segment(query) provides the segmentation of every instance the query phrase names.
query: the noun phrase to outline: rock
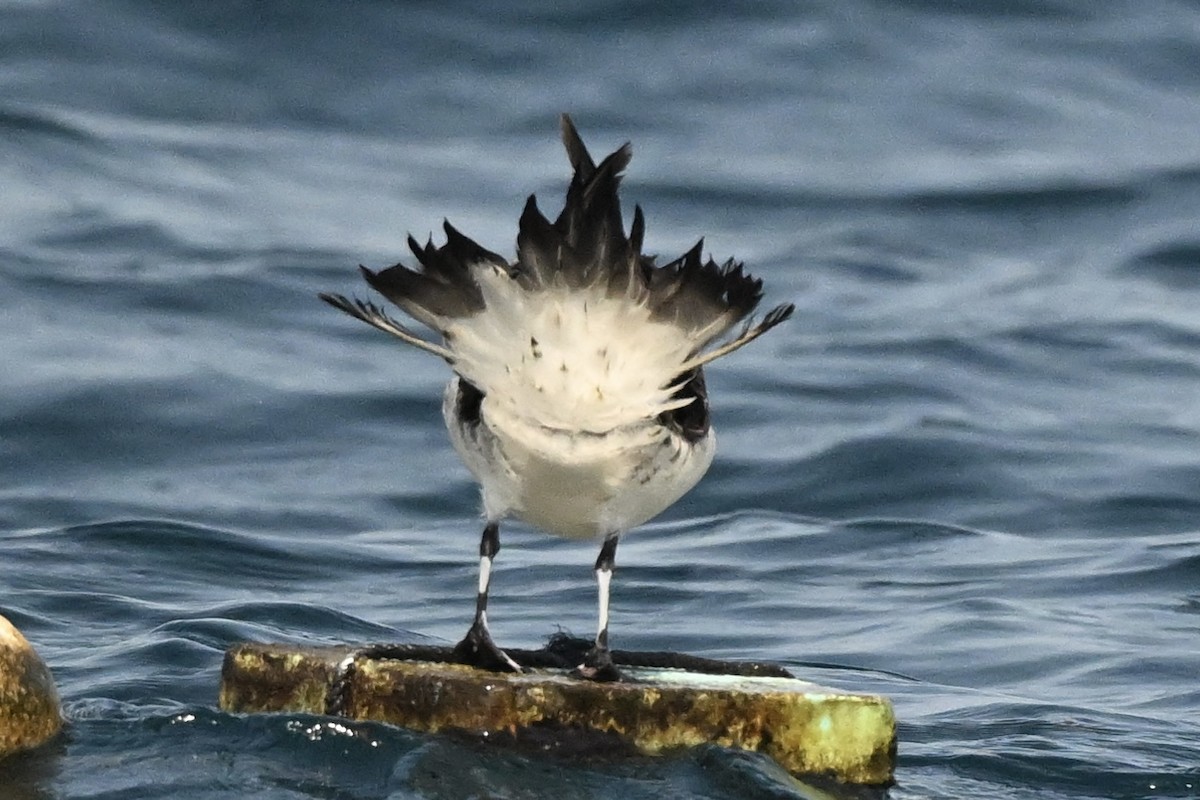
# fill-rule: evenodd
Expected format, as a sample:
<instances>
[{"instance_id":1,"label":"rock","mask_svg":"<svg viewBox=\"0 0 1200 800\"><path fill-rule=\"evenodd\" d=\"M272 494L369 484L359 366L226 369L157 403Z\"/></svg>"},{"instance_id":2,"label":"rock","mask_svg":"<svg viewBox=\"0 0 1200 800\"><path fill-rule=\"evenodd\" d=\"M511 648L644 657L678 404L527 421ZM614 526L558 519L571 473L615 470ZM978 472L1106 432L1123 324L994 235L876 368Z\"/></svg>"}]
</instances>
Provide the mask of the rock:
<instances>
[{"instance_id":1,"label":"rock","mask_svg":"<svg viewBox=\"0 0 1200 800\"><path fill-rule=\"evenodd\" d=\"M53 738L63 728L59 697L49 669L22 634L4 617L0 614L0 757L19 751L36 747Z\"/></svg>"},{"instance_id":2,"label":"rock","mask_svg":"<svg viewBox=\"0 0 1200 800\"><path fill-rule=\"evenodd\" d=\"M793 678L701 673L687 670L621 666L627 681L602 684L569 677L563 669L533 669L521 674L496 673L452 663L357 656L352 670L339 669L351 648L260 644L240 644L226 651L218 705L224 710L240 713L280 712L327 713L334 708L347 718L380 721L424 732L459 731L502 742L536 741L542 750L569 748L571 736L600 735L633 751L654 754L708 743L767 754L795 776L821 776L852 784L883 786L892 783L896 756L896 725L892 706L886 698L831 689Z\"/></svg>"}]
</instances>

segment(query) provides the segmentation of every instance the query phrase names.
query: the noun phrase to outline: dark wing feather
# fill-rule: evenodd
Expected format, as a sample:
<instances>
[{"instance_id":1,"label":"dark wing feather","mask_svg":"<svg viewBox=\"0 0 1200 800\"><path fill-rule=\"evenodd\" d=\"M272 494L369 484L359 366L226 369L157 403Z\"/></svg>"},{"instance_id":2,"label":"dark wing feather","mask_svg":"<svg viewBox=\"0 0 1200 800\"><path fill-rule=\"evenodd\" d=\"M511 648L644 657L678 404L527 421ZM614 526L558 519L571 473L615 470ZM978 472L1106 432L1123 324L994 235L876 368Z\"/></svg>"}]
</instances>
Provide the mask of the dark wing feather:
<instances>
[{"instance_id":1,"label":"dark wing feather","mask_svg":"<svg viewBox=\"0 0 1200 800\"><path fill-rule=\"evenodd\" d=\"M742 264L731 259L722 264L702 259L703 240L678 259L661 266L642 252L646 224L640 206L635 208L630 234L625 235L619 199L620 176L631 160L632 150L628 142L596 164L568 115L561 117L562 139L574 172L561 213L552 223L540 212L534 196L529 197L519 222L516 263L511 265L496 253L486 250L445 222L446 243L440 247L409 240L409 246L418 261L417 270L398 264L378 272L361 270L370 285L417 320L444 334L445 321L471 315L484 310L484 299L472 271L484 263L504 269L523 288L532 292L555 283L572 288L600 286L611 296L624 297L647 306L656 320L681 328L695 340L696 348L685 369L691 369L741 346L777 324L791 314L791 307L776 308L758 326L748 326L738 338L704 354L701 349L752 313L762 297L762 282L745 273ZM334 305L404 339L412 334L374 309L339 300Z\"/></svg>"},{"instance_id":2,"label":"dark wing feather","mask_svg":"<svg viewBox=\"0 0 1200 800\"><path fill-rule=\"evenodd\" d=\"M395 336L409 344L439 356L452 365L455 361L454 356L448 349L437 344L423 339L412 331L388 316L386 312L370 302L349 299L341 295L326 293L320 293L317 297L338 309L378 329Z\"/></svg>"},{"instance_id":3,"label":"dark wing feather","mask_svg":"<svg viewBox=\"0 0 1200 800\"><path fill-rule=\"evenodd\" d=\"M517 245L516 279L526 289L533 290L549 284L559 269L563 243L561 237L537 207L536 197L530 194L520 218Z\"/></svg>"},{"instance_id":4,"label":"dark wing feather","mask_svg":"<svg viewBox=\"0 0 1200 800\"><path fill-rule=\"evenodd\" d=\"M440 330L443 320L467 316L481 311L484 306L482 295L472 275L472 269L483 263L492 263L507 271L508 264L501 256L482 247L446 222L443 226L447 237L446 244L436 248L431 241L422 246L410 236L408 243L420 266L416 271L399 263L377 273L363 267L362 272L369 285L416 319L436 330Z\"/></svg>"},{"instance_id":5,"label":"dark wing feather","mask_svg":"<svg viewBox=\"0 0 1200 800\"><path fill-rule=\"evenodd\" d=\"M697 332L710 329L705 341L717 337L748 315L756 308L762 297L762 281L745 274L743 264L730 259L720 266L710 258L705 262L701 260L703 239L677 260L646 272L649 291L648 305L657 319Z\"/></svg>"},{"instance_id":6,"label":"dark wing feather","mask_svg":"<svg viewBox=\"0 0 1200 800\"><path fill-rule=\"evenodd\" d=\"M660 267L642 251L646 223L641 208L636 206L629 236L624 231L619 198L620 177L633 153L628 142L596 165L568 115L562 115L563 142L574 171L562 211L552 224L540 211L533 196L529 198L519 224L517 272L522 283L532 289L557 280L570 287L605 286L610 294L627 296L636 301L646 303L657 320L679 326L699 338L698 347L723 334L755 309L762 296L762 282L745 274L742 264L730 260L721 265L702 259L702 241L678 259Z\"/></svg>"},{"instance_id":7,"label":"dark wing feather","mask_svg":"<svg viewBox=\"0 0 1200 800\"><path fill-rule=\"evenodd\" d=\"M628 142L596 165L569 117L563 114L561 121L563 142L574 171L562 211L552 224L542 215L533 196L527 203L520 222L517 247L517 269L524 282L531 287L545 285L556 279L573 288L610 283L614 271L627 280L633 272L637 257L624 233L618 193L621 174L631 159L632 149Z\"/></svg>"},{"instance_id":8,"label":"dark wing feather","mask_svg":"<svg viewBox=\"0 0 1200 800\"><path fill-rule=\"evenodd\" d=\"M690 403L663 413L659 418L661 422L682 436L686 441L695 443L707 435L711 427L708 394L703 369L698 367L672 381L680 387L672 394L672 400L691 399Z\"/></svg>"}]
</instances>

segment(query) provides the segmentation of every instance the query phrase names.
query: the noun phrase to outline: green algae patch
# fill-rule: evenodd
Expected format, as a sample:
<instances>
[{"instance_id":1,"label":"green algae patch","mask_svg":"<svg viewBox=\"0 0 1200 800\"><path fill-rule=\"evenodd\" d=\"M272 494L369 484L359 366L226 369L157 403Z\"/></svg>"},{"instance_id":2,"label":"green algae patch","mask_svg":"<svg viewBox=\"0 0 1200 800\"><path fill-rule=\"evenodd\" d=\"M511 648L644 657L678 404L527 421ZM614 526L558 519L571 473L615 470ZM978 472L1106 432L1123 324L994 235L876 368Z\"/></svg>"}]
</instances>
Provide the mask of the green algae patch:
<instances>
[{"instance_id":1,"label":"green algae patch","mask_svg":"<svg viewBox=\"0 0 1200 800\"><path fill-rule=\"evenodd\" d=\"M0 614L0 757L39 746L57 736L63 724L58 693L50 670L23 635L4 617Z\"/></svg>"},{"instance_id":2,"label":"green algae patch","mask_svg":"<svg viewBox=\"0 0 1200 800\"><path fill-rule=\"evenodd\" d=\"M896 723L891 703L882 696L845 692L791 678L714 675L676 669L622 668L626 680L616 683L595 683L571 677L561 670L537 669L520 674L494 673L448 662L359 658L342 689L339 712L347 718L383 722L423 732L463 732L500 742L533 735L541 742L550 737L599 736L628 745L629 750L652 755L706 744L764 753L795 776L820 776L851 784L885 786L892 783L896 756ZM220 708L235 713L294 712L322 714L328 707L339 664L350 648L307 648L284 645L240 644L226 653L220 692Z\"/></svg>"}]
</instances>

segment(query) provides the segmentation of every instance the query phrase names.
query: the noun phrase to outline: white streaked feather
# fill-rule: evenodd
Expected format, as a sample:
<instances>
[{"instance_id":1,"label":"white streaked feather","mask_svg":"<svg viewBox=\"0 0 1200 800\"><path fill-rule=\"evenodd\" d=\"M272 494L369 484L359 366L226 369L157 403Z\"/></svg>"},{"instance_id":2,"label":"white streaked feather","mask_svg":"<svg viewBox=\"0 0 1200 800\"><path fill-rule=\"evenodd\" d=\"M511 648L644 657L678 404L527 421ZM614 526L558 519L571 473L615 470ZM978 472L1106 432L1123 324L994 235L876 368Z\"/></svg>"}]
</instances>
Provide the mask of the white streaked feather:
<instances>
[{"instance_id":1,"label":"white streaked feather","mask_svg":"<svg viewBox=\"0 0 1200 800\"><path fill-rule=\"evenodd\" d=\"M359 300L350 300L341 295L322 293L318 296L328 303L350 315L380 330L390 334L415 347L438 356L448 362L453 363L453 355L450 350L436 343L428 341L395 320L373 303Z\"/></svg>"},{"instance_id":2,"label":"white streaked feather","mask_svg":"<svg viewBox=\"0 0 1200 800\"><path fill-rule=\"evenodd\" d=\"M564 286L549 286L531 294L501 270L488 266L475 273L485 301L485 311L469 317L446 321L446 338L456 371L488 396L490 411L531 420L548 429L598 434L645 421L691 402L671 397L697 342L678 326L653 320L648 307L623 296L608 296L603 288L570 289Z\"/></svg>"},{"instance_id":3,"label":"white streaked feather","mask_svg":"<svg viewBox=\"0 0 1200 800\"><path fill-rule=\"evenodd\" d=\"M733 352L748 344L769 330L790 317L794 310L794 306L790 304L785 304L772 309L759 323L747 322L741 333L733 339L711 350L699 353L694 357L687 360L681 367L685 370L695 369Z\"/></svg>"}]
</instances>

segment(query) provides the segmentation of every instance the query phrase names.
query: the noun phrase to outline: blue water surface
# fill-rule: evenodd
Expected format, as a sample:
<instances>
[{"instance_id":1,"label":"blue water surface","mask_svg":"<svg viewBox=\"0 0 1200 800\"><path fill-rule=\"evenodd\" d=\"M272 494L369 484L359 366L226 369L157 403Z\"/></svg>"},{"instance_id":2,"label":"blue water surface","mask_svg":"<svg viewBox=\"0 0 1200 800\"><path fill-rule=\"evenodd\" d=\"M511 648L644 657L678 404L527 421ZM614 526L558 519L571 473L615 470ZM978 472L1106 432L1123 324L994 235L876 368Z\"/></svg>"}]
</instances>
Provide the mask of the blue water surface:
<instances>
[{"instance_id":1,"label":"blue water surface","mask_svg":"<svg viewBox=\"0 0 1200 800\"><path fill-rule=\"evenodd\" d=\"M813 796L764 758L709 747L660 759L564 761L391 728L295 715L240 717L215 710L221 653L235 641L452 641L463 633L473 607L479 524L477 491L447 443L439 412L445 366L321 305L317 291L361 292L355 265L385 266L406 257L405 236L439 236L443 217L491 249L511 254L518 214L530 191L553 213L570 174L557 137L557 114L570 111L595 154L634 141L624 197L647 212L647 250L671 258L705 235L705 253L743 258L773 302L796 302L795 319L709 371L719 454L707 478L682 502L621 544L612 633L616 646L782 662L810 680L892 696L901 723L896 798L1182 798L1200 796L1200 10L1184 1L627 3L188 3L8 0L0 6L0 607L54 667L70 727L49 749L0 762L0 798L772 798ZM559 628L589 636L594 622L593 546L554 540L515 524L506 526L490 613L501 642L534 647Z\"/></svg>"}]
</instances>

